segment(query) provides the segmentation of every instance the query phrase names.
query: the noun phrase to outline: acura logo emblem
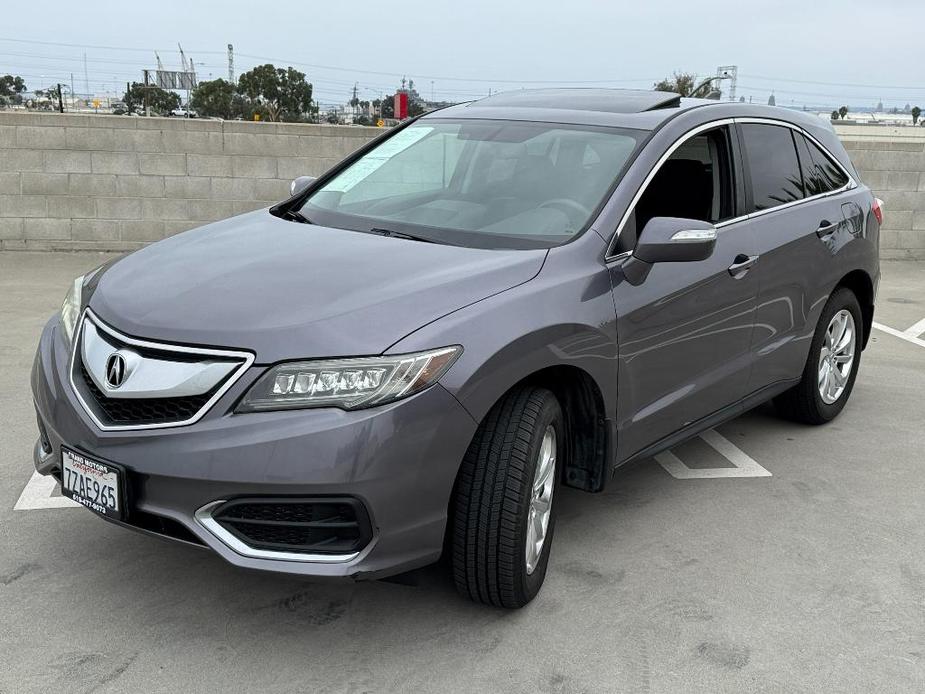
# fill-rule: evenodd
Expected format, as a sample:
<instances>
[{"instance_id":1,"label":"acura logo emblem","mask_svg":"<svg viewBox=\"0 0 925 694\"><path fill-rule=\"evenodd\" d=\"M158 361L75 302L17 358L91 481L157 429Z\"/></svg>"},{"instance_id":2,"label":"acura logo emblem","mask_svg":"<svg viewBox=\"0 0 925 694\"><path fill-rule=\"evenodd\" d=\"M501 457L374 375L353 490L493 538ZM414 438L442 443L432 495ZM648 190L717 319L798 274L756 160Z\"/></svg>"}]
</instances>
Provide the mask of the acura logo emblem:
<instances>
[{"instance_id":1,"label":"acura logo emblem","mask_svg":"<svg viewBox=\"0 0 925 694\"><path fill-rule=\"evenodd\" d=\"M126 372L126 363L124 357L119 352L115 352L108 357L106 364L106 380L109 386L113 388L118 388L124 383Z\"/></svg>"}]
</instances>

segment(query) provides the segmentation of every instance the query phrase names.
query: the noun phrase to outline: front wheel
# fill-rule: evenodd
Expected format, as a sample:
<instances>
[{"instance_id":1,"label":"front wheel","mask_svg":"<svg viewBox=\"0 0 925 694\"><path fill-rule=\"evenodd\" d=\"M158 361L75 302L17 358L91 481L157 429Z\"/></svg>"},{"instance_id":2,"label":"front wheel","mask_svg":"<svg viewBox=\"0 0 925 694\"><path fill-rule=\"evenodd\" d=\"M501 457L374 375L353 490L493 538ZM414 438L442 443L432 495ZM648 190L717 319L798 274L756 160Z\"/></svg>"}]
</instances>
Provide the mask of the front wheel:
<instances>
[{"instance_id":1,"label":"front wheel","mask_svg":"<svg viewBox=\"0 0 925 694\"><path fill-rule=\"evenodd\" d=\"M841 412L851 393L858 371L863 341L863 323L859 304L854 293L845 287L836 290L830 297L824 308L815 332L802 378L798 384L775 399L775 405L780 413L795 420L810 424L821 424L831 421Z\"/></svg>"},{"instance_id":2,"label":"front wheel","mask_svg":"<svg viewBox=\"0 0 925 694\"><path fill-rule=\"evenodd\" d=\"M561 409L553 393L539 387L523 387L510 392L492 409L479 428L464 458L457 481L453 507L452 560L455 583L460 593L473 600L501 607L516 608L524 606L536 596L544 581L555 522L555 496L565 449L565 430Z\"/></svg>"}]
</instances>

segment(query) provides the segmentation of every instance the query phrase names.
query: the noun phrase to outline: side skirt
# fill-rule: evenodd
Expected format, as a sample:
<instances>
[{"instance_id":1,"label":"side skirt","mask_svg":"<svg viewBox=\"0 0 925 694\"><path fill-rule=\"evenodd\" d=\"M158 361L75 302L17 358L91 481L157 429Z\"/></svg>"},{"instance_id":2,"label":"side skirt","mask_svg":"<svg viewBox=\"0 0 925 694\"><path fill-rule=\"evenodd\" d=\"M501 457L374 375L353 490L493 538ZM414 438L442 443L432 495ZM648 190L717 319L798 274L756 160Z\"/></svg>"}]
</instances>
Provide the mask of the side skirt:
<instances>
[{"instance_id":1,"label":"side skirt","mask_svg":"<svg viewBox=\"0 0 925 694\"><path fill-rule=\"evenodd\" d=\"M612 473L626 464L648 458L668 449L672 448L706 430L719 425L736 417L782 393L797 384L800 378L772 383L750 394L740 400L698 420L648 446L613 465Z\"/></svg>"}]
</instances>

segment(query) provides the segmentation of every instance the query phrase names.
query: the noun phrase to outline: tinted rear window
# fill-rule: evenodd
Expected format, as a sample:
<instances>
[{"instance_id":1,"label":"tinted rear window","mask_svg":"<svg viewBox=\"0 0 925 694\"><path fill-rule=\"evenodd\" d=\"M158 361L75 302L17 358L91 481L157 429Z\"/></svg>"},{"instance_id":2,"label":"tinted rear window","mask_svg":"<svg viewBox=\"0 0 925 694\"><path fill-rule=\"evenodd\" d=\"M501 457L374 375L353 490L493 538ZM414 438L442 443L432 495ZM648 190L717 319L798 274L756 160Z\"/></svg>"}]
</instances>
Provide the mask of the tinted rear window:
<instances>
[{"instance_id":1,"label":"tinted rear window","mask_svg":"<svg viewBox=\"0 0 925 694\"><path fill-rule=\"evenodd\" d=\"M813 142L801 134L795 133L802 167L805 193L807 197L830 192L837 190L845 186L849 180L842 169L819 147Z\"/></svg>"},{"instance_id":2,"label":"tinted rear window","mask_svg":"<svg viewBox=\"0 0 925 694\"><path fill-rule=\"evenodd\" d=\"M804 198L803 179L791 129L783 126L756 124L742 124L745 151L748 162L753 200L752 210L764 210Z\"/></svg>"}]
</instances>

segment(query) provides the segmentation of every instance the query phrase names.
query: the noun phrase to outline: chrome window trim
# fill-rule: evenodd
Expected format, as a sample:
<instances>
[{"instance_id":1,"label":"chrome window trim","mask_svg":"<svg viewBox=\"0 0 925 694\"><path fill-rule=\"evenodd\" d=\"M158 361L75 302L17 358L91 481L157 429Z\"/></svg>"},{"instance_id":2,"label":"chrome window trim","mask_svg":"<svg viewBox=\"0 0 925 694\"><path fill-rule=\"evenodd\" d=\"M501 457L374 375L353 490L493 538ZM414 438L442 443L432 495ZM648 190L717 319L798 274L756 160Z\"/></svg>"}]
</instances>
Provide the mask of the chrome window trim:
<instances>
[{"instance_id":1,"label":"chrome window trim","mask_svg":"<svg viewBox=\"0 0 925 694\"><path fill-rule=\"evenodd\" d=\"M848 182L839 189L819 194L715 223L714 227L718 230L736 223L758 217L762 215L838 194L856 188L858 184L854 177L830 150L815 137L799 125L787 121L764 117L737 117L719 119L698 125L681 135L662 155L644 179L642 184L636 192L622 217L608 245L608 253L605 258L605 262L611 262L629 256L633 251L626 251L615 254L610 254L629 218L651 181L668 158L682 145L688 140L705 131L729 125L742 124L762 124L786 127L796 131L805 136L817 146L831 159L847 178Z\"/></svg>"},{"instance_id":2,"label":"chrome window trim","mask_svg":"<svg viewBox=\"0 0 925 694\"><path fill-rule=\"evenodd\" d=\"M73 392L86 413L97 427L103 431L132 431L160 429L191 425L199 421L211 408L239 379L255 361L255 354L247 351L228 350L181 346L175 344L155 342L134 338L126 335L106 324L87 307L83 312L75 328L68 366L68 381ZM104 424L85 400L74 380L74 375L78 346L81 342L83 327L86 320L92 322L96 328L128 345L165 352L172 352L188 355L196 355L236 359L242 361L213 396L198 410L194 416L180 421L167 423L114 425Z\"/></svg>"},{"instance_id":3,"label":"chrome window trim","mask_svg":"<svg viewBox=\"0 0 925 694\"><path fill-rule=\"evenodd\" d=\"M256 549L251 547L237 538L219 524L212 516L212 510L224 503L228 500L218 500L204 505L195 512L194 517L200 525L230 549L238 554L249 558L309 563L345 563L357 558L362 550L354 552L341 554L315 554Z\"/></svg>"}]
</instances>

